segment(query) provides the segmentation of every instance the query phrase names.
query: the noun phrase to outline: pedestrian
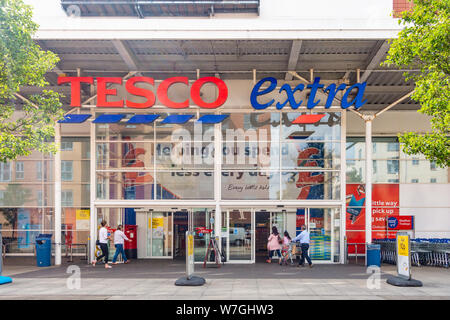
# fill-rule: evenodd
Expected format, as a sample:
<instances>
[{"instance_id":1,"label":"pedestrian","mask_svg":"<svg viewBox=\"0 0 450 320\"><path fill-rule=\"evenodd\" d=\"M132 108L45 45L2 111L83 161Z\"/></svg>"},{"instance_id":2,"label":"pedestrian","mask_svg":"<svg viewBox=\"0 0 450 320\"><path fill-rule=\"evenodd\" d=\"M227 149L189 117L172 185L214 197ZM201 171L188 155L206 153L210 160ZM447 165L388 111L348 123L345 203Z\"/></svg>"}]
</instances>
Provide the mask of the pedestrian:
<instances>
[{"instance_id":1,"label":"pedestrian","mask_svg":"<svg viewBox=\"0 0 450 320\"><path fill-rule=\"evenodd\" d=\"M310 241L310 235L308 231L306 230L306 226L302 225L300 234L291 241L296 242L300 242L301 250L301 258L300 258L298 267L303 266L304 266L305 259L307 260L310 268L313 266L310 258L308 254L309 247Z\"/></svg>"},{"instance_id":2,"label":"pedestrian","mask_svg":"<svg viewBox=\"0 0 450 320\"><path fill-rule=\"evenodd\" d=\"M272 232L268 239L268 243L267 245L269 253L268 261L267 259L266 261L267 263L271 263L272 255L276 252L279 258L279 264L281 264L281 246L283 242L275 225L272 228Z\"/></svg>"},{"instance_id":3,"label":"pedestrian","mask_svg":"<svg viewBox=\"0 0 450 320\"><path fill-rule=\"evenodd\" d=\"M129 263L129 261L126 256L124 250L124 240L131 242L131 240L127 238L124 232L122 231L123 227L122 225L118 225L117 229L114 234L114 244L116 249L115 254L113 258L112 264L115 265L117 264L116 260L117 260L119 254L121 254L124 261L124 263Z\"/></svg>"},{"instance_id":4,"label":"pedestrian","mask_svg":"<svg viewBox=\"0 0 450 320\"><path fill-rule=\"evenodd\" d=\"M97 241L96 244L100 246L102 253L101 255L92 261L93 266L95 267L97 260L104 258L105 262L105 268L110 269L108 268L112 268L108 263L109 254L108 243L108 239L111 240L109 235L108 237L108 231L106 227L107 222L103 219L101 222L101 227L99 231L99 236Z\"/></svg>"}]
</instances>

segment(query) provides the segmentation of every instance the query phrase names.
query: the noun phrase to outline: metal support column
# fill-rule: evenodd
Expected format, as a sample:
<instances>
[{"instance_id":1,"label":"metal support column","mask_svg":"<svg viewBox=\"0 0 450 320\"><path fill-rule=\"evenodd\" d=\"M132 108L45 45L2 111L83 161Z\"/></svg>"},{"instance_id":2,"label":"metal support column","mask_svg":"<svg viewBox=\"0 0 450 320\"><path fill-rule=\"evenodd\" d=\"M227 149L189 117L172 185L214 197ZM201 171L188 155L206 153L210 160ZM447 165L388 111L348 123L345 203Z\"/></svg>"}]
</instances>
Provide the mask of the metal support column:
<instances>
[{"instance_id":1,"label":"metal support column","mask_svg":"<svg viewBox=\"0 0 450 320\"><path fill-rule=\"evenodd\" d=\"M61 203L61 148L61 125L56 123L55 130L55 142L57 149L54 159L55 194L54 196L55 216L54 222L55 242L55 265L61 265L61 246L62 248L61 240L62 236L61 231L62 212Z\"/></svg>"},{"instance_id":2,"label":"metal support column","mask_svg":"<svg viewBox=\"0 0 450 320\"><path fill-rule=\"evenodd\" d=\"M96 147L95 143L96 139L95 130L95 125L92 121L90 124L90 187L90 225L89 258L89 262L93 261L95 257L95 250L96 246L95 244L96 240L97 228L96 209L94 203L96 196L96 175L95 171L96 163ZM95 116L95 112L91 111L93 117Z\"/></svg>"},{"instance_id":3,"label":"metal support column","mask_svg":"<svg viewBox=\"0 0 450 320\"><path fill-rule=\"evenodd\" d=\"M366 160L365 167L365 182L366 180L365 189L365 197L366 195L365 204L365 221L366 243L368 244L372 243L372 172L372 122L375 117L372 115L365 115L363 118L365 122L365 146L366 150L365 152Z\"/></svg>"}]
</instances>

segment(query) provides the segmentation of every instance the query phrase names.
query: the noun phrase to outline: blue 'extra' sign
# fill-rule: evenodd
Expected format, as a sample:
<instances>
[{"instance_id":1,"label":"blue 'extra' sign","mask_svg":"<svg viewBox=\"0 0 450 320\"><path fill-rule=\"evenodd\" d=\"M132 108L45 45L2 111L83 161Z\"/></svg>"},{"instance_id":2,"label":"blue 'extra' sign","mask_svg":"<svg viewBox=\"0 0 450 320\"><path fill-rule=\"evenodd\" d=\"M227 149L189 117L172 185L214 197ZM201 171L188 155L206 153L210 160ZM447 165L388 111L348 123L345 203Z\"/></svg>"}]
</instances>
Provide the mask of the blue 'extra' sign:
<instances>
[{"instance_id":1,"label":"blue 'extra' sign","mask_svg":"<svg viewBox=\"0 0 450 320\"><path fill-rule=\"evenodd\" d=\"M328 94L327 100L325 104L325 108L330 108L336 95L341 90L346 92L342 95L341 105L341 109L346 109L353 105L357 109L364 105L368 101L363 99L364 93L366 86L366 82L361 83L357 83L347 88L347 84L330 84L324 89L325 85L320 83L320 77L316 77L313 83L306 85L306 89L311 89L306 105L307 109L312 109L319 104L321 100L316 98L317 91L321 89ZM277 85L277 79L271 77L267 77L262 79L256 84L252 90L250 98L252 107L258 110L265 109L271 106L275 103L275 98L266 103L262 103L258 102L258 97L270 93L276 89ZM297 109L302 104L303 100L296 101L294 95L298 91L302 91L305 89L305 84L299 84L293 89L289 84L285 83L281 87L278 92L280 93L285 92L286 98L284 101L276 101L276 109L282 109L285 105L289 103L292 109ZM349 94L356 88L356 94L349 102ZM261 89L262 85L267 82L270 83L268 87Z\"/></svg>"}]
</instances>

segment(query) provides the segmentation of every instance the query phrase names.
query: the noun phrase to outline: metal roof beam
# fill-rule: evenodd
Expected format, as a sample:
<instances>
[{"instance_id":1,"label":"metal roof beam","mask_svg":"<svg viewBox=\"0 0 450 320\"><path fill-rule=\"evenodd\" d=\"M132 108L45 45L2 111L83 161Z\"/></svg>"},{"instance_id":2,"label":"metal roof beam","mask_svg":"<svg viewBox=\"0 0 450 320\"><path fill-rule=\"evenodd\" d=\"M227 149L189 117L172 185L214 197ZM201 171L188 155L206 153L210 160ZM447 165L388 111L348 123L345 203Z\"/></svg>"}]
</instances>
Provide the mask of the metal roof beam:
<instances>
[{"instance_id":1,"label":"metal roof beam","mask_svg":"<svg viewBox=\"0 0 450 320\"><path fill-rule=\"evenodd\" d=\"M375 69L379 66L386 53L389 48L389 43L386 41L378 41L376 45L375 46L375 51L374 49L371 56L370 56L365 68L365 72L361 75L360 82L363 82L367 80L370 75L373 71Z\"/></svg>"},{"instance_id":2,"label":"metal roof beam","mask_svg":"<svg viewBox=\"0 0 450 320\"><path fill-rule=\"evenodd\" d=\"M297 65L298 60L302 44L302 40L293 40L292 42L291 49L288 61L288 70L295 70ZM285 80L289 81L292 80L293 76L291 73L287 72L285 76Z\"/></svg>"},{"instance_id":3,"label":"metal roof beam","mask_svg":"<svg viewBox=\"0 0 450 320\"><path fill-rule=\"evenodd\" d=\"M112 40L112 42L117 51L129 69L129 71L136 71L139 69L138 66L137 59L136 57L129 47L125 44L123 40Z\"/></svg>"}]
</instances>

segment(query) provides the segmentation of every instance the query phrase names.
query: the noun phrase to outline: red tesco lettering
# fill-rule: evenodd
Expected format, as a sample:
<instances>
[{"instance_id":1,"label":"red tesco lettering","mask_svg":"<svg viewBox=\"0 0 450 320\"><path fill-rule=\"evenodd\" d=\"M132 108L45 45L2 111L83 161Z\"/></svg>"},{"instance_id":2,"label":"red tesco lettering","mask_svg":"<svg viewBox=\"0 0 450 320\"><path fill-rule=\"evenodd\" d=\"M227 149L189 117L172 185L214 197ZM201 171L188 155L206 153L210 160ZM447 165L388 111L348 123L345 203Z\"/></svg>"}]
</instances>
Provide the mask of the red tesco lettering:
<instances>
[{"instance_id":1,"label":"red tesco lettering","mask_svg":"<svg viewBox=\"0 0 450 320\"><path fill-rule=\"evenodd\" d=\"M122 78L118 77L97 77L97 107L120 108L124 107L142 109L152 107L155 103L157 97L161 103L169 108L177 109L188 108L190 104L188 97L182 102L176 102L171 100L168 93L171 86L176 83L181 83L189 87L189 79L186 77L174 77L163 80L158 87L156 91L156 95L150 89L141 88L136 86L137 83L146 83L154 86L154 79L149 77L139 77L131 77L126 81L125 86L126 91L131 95L145 98L145 102L135 102L128 100L122 100L108 101L108 96L117 96L117 89L108 88L108 84L117 84L122 85ZM195 104L201 108L212 109L222 106L226 101L228 97L228 89L224 81L215 77L203 77L196 80L192 85L190 89L190 97ZM82 83L90 84L94 83L94 77L58 77L58 85L70 83L71 87L71 107L81 107L81 96L80 92ZM205 102L200 95L200 91L205 83L212 83L218 88L218 95L215 101L211 102Z\"/></svg>"}]
</instances>

